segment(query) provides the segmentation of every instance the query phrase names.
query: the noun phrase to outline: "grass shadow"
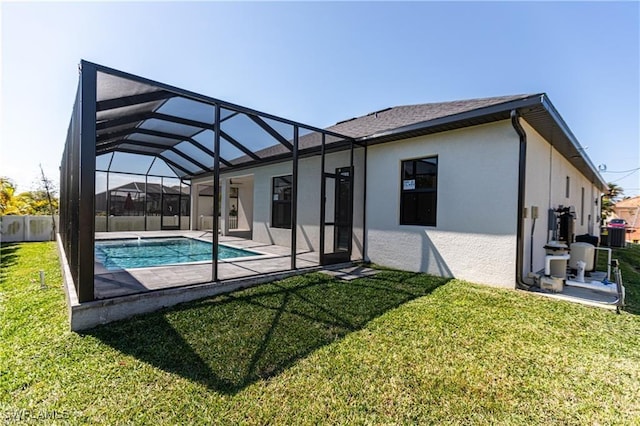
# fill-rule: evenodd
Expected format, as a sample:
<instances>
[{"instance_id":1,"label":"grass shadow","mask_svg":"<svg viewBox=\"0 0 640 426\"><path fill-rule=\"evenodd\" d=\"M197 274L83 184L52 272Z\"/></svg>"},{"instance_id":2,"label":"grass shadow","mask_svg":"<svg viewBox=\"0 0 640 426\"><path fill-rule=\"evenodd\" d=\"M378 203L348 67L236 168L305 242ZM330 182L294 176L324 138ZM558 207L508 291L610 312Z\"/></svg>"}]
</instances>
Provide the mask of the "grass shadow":
<instances>
[{"instance_id":1,"label":"grass shadow","mask_svg":"<svg viewBox=\"0 0 640 426\"><path fill-rule=\"evenodd\" d=\"M2 243L0 246L0 283L4 283L9 273L8 269L16 264L18 257L19 243Z\"/></svg>"},{"instance_id":2,"label":"grass shadow","mask_svg":"<svg viewBox=\"0 0 640 426\"><path fill-rule=\"evenodd\" d=\"M166 371L203 384L221 393L234 394L257 380L266 379L278 374L315 350L362 328L370 321L388 311L418 297L425 296L449 280L420 274L392 271L382 271L377 275L348 282L340 281L325 275L317 273L293 278L226 295L181 305L159 312L99 327L87 332L110 346Z\"/></svg>"}]
</instances>

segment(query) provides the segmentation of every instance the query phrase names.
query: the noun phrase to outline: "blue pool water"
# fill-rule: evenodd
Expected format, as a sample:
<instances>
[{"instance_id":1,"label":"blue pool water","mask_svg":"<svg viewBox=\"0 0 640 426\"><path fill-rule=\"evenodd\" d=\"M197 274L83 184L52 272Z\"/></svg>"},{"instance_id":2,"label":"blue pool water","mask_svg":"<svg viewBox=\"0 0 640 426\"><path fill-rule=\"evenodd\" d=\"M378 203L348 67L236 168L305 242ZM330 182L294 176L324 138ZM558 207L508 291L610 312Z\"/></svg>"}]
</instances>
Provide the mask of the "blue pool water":
<instances>
[{"instance_id":1,"label":"blue pool water","mask_svg":"<svg viewBox=\"0 0 640 426\"><path fill-rule=\"evenodd\" d=\"M184 237L177 237L173 238L155 238L136 240L128 239L95 241L95 256L97 261L103 264L107 270L114 270L130 268L137 268L212 260L212 244L208 242ZM261 254L252 251L234 248L219 244L219 260L240 257L255 256Z\"/></svg>"}]
</instances>

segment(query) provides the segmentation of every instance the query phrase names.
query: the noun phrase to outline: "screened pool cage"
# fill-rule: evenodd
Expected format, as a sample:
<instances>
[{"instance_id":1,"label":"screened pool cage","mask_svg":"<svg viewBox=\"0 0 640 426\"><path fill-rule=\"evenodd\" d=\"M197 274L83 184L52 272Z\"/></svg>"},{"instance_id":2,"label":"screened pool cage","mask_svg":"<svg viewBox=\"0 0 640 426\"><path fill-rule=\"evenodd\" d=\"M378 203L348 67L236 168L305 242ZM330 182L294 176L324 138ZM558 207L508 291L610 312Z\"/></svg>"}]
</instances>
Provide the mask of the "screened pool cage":
<instances>
[{"instance_id":1,"label":"screened pool cage","mask_svg":"<svg viewBox=\"0 0 640 426\"><path fill-rule=\"evenodd\" d=\"M189 274L167 270L167 274L192 275L207 270L187 283L214 282L226 279L220 268L218 257L219 238L240 225L247 229L245 237L259 239L258 233L266 229L272 244L286 232L287 262L285 269L299 269L301 240L306 252L317 253L317 265L352 259L353 240L365 244L362 235L353 239L354 183L364 186L365 147L348 137L149 80L82 60L78 88L61 164L60 188L61 204L60 239L80 304L100 297L95 287L107 281L112 285L139 286L142 292L148 290L134 271L109 271L108 280L97 279L104 272L95 258L95 242L115 232L126 237L152 232L199 231L198 236L212 243L211 263L192 265ZM282 182L288 182L286 190L277 193ZM359 226L364 233L364 216L362 212ZM363 205L364 189L357 194ZM264 270L243 266L260 274Z\"/></svg>"}]
</instances>

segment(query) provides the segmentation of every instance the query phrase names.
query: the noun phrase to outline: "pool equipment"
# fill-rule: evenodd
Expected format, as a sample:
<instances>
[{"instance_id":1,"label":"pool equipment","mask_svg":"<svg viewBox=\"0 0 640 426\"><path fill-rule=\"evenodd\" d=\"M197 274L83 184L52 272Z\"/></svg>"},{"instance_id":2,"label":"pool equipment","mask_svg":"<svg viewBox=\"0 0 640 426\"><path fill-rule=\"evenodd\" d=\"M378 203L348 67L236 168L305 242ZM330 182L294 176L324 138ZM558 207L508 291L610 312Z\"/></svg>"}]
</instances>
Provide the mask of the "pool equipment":
<instances>
[{"instance_id":1,"label":"pool equipment","mask_svg":"<svg viewBox=\"0 0 640 426\"><path fill-rule=\"evenodd\" d=\"M570 258L567 245L558 241L551 241L544 246L546 251L544 275L558 277L564 279L566 278L567 263Z\"/></svg>"},{"instance_id":2,"label":"pool equipment","mask_svg":"<svg viewBox=\"0 0 640 426\"><path fill-rule=\"evenodd\" d=\"M544 290L550 291L556 293L562 292L564 285L564 279L558 277L550 276L544 276L540 278L540 288Z\"/></svg>"},{"instance_id":3,"label":"pool equipment","mask_svg":"<svg viewBox=\"0 0 640 426\"><path fill-rule=\"evenodd\" d=\"M586 262L580 260L578 261L577 262L577 272L575 280L579 282L580 282L584 283L585 273Z\"/></svg>"},{"instance_id":4,"label":"pool equipment","mask_svg":"<svg viewBox=\"0 0 640 426\"><path fill-rule=\"evenodd\" d=\"M610 303L617 306L618 312L624 304L625 289L622 283L622 278L617 259L611 260L612 252L610 248L601 248L585 242L572 243L570 253L566 245L558 241L551 241L544 247L546 251L544 275L539 278L540 289L553 292L562 292L565 286L577 287L604 293L617 295L616 300ZM607 251L607 275L602 281L590 279L595 273L591 275L587 274L595 270L595 250L602 250ZM567 265L574 271L576 275L567 275ZM614 282L611 281L612 269L613 269Z\"/></svg>"},{"instance_id":5,"label":"pool equipment","mask_svg":"<svg viewBox=\"0 0 640 426\"><path fill-rule=\"evenodd\" d=\"M573 270L578 270L578 263L583 261L584 265L584 271L587 272L593 271L595 268L595 246L589 243L583 242L577 242L570 245L570 254L569 267Z\"/></svg>"}]
</instances>

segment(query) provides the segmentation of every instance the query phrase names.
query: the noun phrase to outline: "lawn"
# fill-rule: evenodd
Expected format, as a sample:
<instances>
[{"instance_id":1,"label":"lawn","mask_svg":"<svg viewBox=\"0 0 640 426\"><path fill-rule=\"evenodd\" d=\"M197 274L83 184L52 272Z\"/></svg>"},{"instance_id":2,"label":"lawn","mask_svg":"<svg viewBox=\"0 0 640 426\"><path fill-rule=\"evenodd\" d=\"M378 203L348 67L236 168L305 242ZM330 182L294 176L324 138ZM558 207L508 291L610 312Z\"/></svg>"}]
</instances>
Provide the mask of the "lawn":
<instances>
[{"instance_id":1,"label":"lawn","mask_svg":"<svg viewBox=\"0 0 640 426\"><path fill-rule=\"evenodd\" d=\"M5 422L46 420L72 423L229 424L405 423L488 424L640 424L640 247L619 251L630 305L623 314L547 299L535 294L491 288L470 283L396 271L384 271L375 276L342 283L322 274L305 275L224 296L202 300L97 328L82 334L69 331L54 243L3 244L0 277L0 416ZM37 271L45 270L48 288L41 290Z\"/></svg>"}]
</instances>

